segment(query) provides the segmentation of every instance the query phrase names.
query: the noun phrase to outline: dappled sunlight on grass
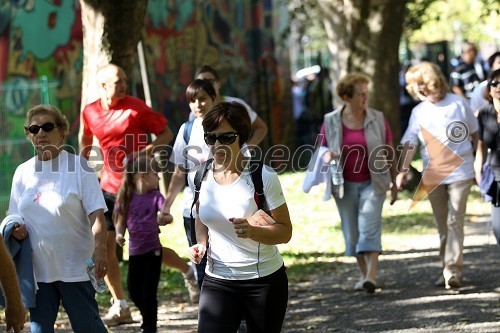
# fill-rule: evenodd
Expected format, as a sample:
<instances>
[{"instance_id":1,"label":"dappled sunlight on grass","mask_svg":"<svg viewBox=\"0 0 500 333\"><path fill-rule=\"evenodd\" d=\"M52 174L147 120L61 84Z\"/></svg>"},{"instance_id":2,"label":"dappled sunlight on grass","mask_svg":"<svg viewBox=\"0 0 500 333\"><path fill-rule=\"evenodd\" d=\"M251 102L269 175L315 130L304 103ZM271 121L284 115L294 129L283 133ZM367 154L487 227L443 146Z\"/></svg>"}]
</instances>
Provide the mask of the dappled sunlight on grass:
<instances>
[{"instance_id":1,"label":"dappled sunlight on grass","mask_svg":"<svg viewBox=\"0 0 500 333\"><path fill-rule=\"evenodd\" d=\"M427 233L435 230L434 219L430 203L426 198L418 202L414 207L410 209L413 197L413 193L406 191L401 191L398 197L398 200L392 207L387 199L385 203L383 211L384 233L405 233L414 234ZM467 209L467 217L479 215L489 215L491 211L491 204L483 200L479 191L478 187L474 185L468 198Z\"/></svg>"},{"instance_id":2,"label":"dappled sunlight on grass","mask_svg":"<svg viewBox=\"0 0 500 333\"><path fill-rule=\"evenodd\" d=\"M326 252L330 253L343 251L344 245L337 208L333 199L323 202L324 186L316 186L307 194L302 191L302 184L305 173L286 173L279 176L290 213L291 220L293 224L293 233L292 240L287 244L283 244L279 246L281 252L297 253Z\"/></svg>"},{"instance_id":3,"label":"dappled sunlight on grass","mask_svg":"<svg viewBox=\"0 0 500 333\"><path fill-rule=\"evenodd\" d=\"M330 270L335 267L333 258L331 253L329 256L313 259L314 257L307 258L306 260L298 261L290 257L285 254L284 256L285 262L293 262L293 264L287 264L287 272L288 278L290 283L294 283L301 282L306 280L312 275L318 272L328 269Z\"/></svg>"}]
</instances>

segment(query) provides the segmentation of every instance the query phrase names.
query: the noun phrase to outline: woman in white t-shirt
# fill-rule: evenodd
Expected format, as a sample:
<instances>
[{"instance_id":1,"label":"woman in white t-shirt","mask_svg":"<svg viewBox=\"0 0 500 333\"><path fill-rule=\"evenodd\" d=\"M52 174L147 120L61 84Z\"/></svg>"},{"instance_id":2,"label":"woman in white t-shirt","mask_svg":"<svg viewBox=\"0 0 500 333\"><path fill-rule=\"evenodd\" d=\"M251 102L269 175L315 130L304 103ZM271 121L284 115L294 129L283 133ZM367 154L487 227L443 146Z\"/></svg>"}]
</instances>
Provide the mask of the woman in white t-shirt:
<instances>
[{"instance_id":1,"label":"woman in white t-shirt","mask_svg":"<svg viewBox=\"0 0 500 333\"><path fill-rule=\"evenodd\" d=\"M210 151L204 140L202 124L203 116L213 107L216 97L216 93L212 85L208 80L196 79L186 88L186 98L189 104L190 109L196 118L181 125L174 144L170 160L175 166L165 198L165 202L162 211L166 217L174 218L170 214L171 207L179 193L183 190L183 197L184 205L183 214L184 226L189 246L193 245L191 241L191 231L190 208L193 198L193 194L186 182L186 174L190 169L203 162L208 158ZM204 276L206 261L206 257L197 265L191 265L195 266L197 279L194 286L186 279L185 284L189 291L192 302L198 303L199 293ZM164 256L163 263L170 266L176 262L184 263L183 259L177 259L173 260L171 258L179 255L166 252L164 247ZM177 265L177 268L182 269L183 266ZM190 130L185 127L190 126Z\"/></svg>"},{"instance_id":2,"label":"woman in white t-shirt","mask_svg":"<svg viewBox=\"0 0 500 333\"><path fill-rule=\"evenodd\" d=\"M254 222L250 217L259 210L254 198L255 190L248 168L248 159L241 149L247 141L251 132L250 119L241 104L234 102L221 102L210 110L203 118L204 138L209 147L214 158L202 183L197 204L196 233L197 243L189 249L188 254L191 261L198 264L206 253L208 258L205 278L200 293L198 332L236 332L242 319L246 320L248 332L280 332L286 311L288 295L288 282L283 260L275 244L286 243L291 239L292 227L288 210L277 174L265 165L262 171L263 188L266 199L266 210L275 222L264 226ZM192 189L194 173L190 173L189 182Z\"/></svg>"},{"instance_id":3,"label":"woman in white t-shirt","mask_svg":"<svg viewBox=\"0 0 500 333\"><path fill-rule=\"evenodd\" d=\"M108 332L100 318L94 290L86 270L88 258L92 258L96 267L96 278L100 279L104 277L107 271L106 226L104 218L105 202L93 169L84 158L67 152L62 147L69 130L69 124L67 120L56 107L49 105L37 105L28 112L25 123L25 134L32 143L36 151L36 156L21 164L16 170L14 175L8 213L21 216L24 223L14 229L10 236L20 241L29 241L32 249L33 272L38 286L36 293L36 307L30 308L31 333L53 332L60 304L64 307L69 318L74 332Z\"/></svg>"},{"instance_id":4,"label":"woman in white t-shirt","mask_svg":"<svg viewBox=\"0 0 500 333\"><path fill-rule=\"evenodd\" d=\"M214 85L207 79L196 79L186 88L186 98L189 104L191 111L195 118L181 125L175 140L170 160L175 166L165 198L165 203L162 210L166 217L171 218L170 211L172 204L179 193L183 190L183 197L184 205L183 214L184 226L189 246L193 245L191 239L191 228L190 209L193 199L193 193L186 183L186 172L203 162L209 157L210 149L204 140L204 133L202 125L203 116L218 102L217 92ZM187 265L171 250L164 248L163 257L163 263L169 266L175 267L181 270ZM205 275L206 257L196 267L197 284L200 290ZM189 280L185 278L185 284L189 291L191 300L196 303L199 296L199 290L193 288L193 283ZM256 119L257 115L254 111L245 108L250 118L252 125ZM255 145L259 142L255 140Z\"/></svg>"},{"instance_id":5,"label":"woman in white t-shirt","mask_svg":"<svg viewBox=\"0 0 500 333\"><path fill-rule=\"evenodd\" d=\"M410 150L402 152L403 170L407 171L410 163L416 151L415 147L420 144L420 153L425 166L422 181L415 197L423 199L427 194L431 204L440 240L440 256L442 260L443 270L435 284L439 286L444 286L448 289L461 287L461 276L463 269L463 256L464 222L467 200L475 176L473 164L474 160L473 151L478 141L478 123L468 103L463 97L450 93L446 80L437 65L427 62L423 62L409 68L406 75L407 89L422 101L412 111L408 127L400 143ZM402 172L397 177L397 184L400 189L408 172Z\"/></svg>"},{"instance_id":6,"label":"woman in white t-shirt","mask_svg":"<svg viewBox=\"0 0 500 333\"><path fill-rule=\"evenodd\" d=\"M259 144L264 139L268 132L268 126L260 116L254 111L250 105L240 98L231 96L223 96L220 94L221 86L221 80L216 70L212 66L204 65L198 69L195 74L195 79L199 79L208 80L212 85L216 93L216 98L214 101L214 105L222 102L237 102L244 106L250 117L251 123L252 133L248 140L247 144L249 147L253 147ZM190 119L194 119L192 112L190 115Z\"/></svg>"}]
</instances>

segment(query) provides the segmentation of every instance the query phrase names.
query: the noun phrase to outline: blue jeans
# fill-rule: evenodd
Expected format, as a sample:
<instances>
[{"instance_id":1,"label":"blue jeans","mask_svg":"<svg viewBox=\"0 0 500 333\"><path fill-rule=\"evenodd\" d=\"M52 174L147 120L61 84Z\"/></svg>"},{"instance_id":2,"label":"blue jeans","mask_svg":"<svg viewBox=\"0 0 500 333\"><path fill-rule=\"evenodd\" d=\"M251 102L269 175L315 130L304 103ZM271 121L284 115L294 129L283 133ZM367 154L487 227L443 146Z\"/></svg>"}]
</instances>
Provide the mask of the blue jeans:
<instances>
[{"instance_id":1,"label":"blue jeans","mask_svg":"<svg viewBox=\"0 0 500 333\"><path fill-rule=\"evenodd\" d=\"M58 281L50 283L38 283L39 290L36 295L36 308L30 308L31 333L45 333L54 332L54 326L61 302L69 318L74 333L99 333L107 331L99 315L98 305L95 299L95 291L90 281L76 282L65 282Z\"/></svg>"},{"instance_id":2,"label":"blue jeans","mask_svg":"<svg viewBox=\"0 0 500 333\"><path fill-rule=\"evenodd\" d=\"M385 194L375 194L371 181L361 182L352 182L346 181L344 184L344 195L342 199L335 198L341 220L341 225L345 241L346 254L350 256L355 256L359 253L366 252L381 252L382 210L383 204L385 200Z\"/></svg>"}]
</instances>

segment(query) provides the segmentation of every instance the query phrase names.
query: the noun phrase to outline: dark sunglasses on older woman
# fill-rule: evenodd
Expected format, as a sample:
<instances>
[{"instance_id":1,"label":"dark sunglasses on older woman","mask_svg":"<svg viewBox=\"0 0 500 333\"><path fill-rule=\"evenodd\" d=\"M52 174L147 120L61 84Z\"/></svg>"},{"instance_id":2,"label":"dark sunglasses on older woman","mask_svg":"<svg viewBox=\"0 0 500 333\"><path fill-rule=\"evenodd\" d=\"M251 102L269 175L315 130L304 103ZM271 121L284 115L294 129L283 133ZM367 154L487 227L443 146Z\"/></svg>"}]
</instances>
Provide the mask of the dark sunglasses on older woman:
<instances>
[{"instance_id":1,"label":"dark sunglasses on older woman","mask_svg":"<svg viewBox=\"0 0 500 333\"><path fill-rule=\"evenodd\" d=\"M489 85L491 88L495 88L500 85L500 81L491 81L489 84Z\"/></svg>"},{"instance_id":2,"label":"dark sunglasses on older woman","mask_svg":"<svg viewBox=\"0 0 500 333\"><path fill-rule=\"evenodd\" d=\"M30 125L29 127L25 128L30 133L35 135L39 133L40 129L41 129L46 133L48 133L55 129L58 125L48 122L40 126L36 125Z\"/></svg>"},{"instance_id":3,"label":"dark sunglasses on older woman","mask_svg":"<svg viewBox=\"0 0 500 333\"><path fill-rule=\"evenodd\" d=\"M213 133L209 133L207 131L204 135L204 139L208 146L209 145L215 145L216 141L218 140L221 144L228 145L229 145L235 142L238 135L238 133L234 132L229 132L217 134Z\"/></svg>"}]
</instances>

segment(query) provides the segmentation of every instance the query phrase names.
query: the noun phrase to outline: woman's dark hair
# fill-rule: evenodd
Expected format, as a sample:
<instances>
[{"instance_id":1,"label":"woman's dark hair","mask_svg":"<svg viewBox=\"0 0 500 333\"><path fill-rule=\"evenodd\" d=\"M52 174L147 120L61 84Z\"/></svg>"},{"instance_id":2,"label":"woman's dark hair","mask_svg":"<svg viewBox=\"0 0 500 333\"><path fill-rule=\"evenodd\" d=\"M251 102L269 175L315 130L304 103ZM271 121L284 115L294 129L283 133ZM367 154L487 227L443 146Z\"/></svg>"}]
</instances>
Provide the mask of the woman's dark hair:
<instances>
[{"instance_id":1,"label":"woman's dark hair","mask_svg":"<svg viewBox=\"0 0 500 333\"><path fill-rule=\"evenodd\" d=\"M490 94L491 89L490 84L496 77L500 77L500 69L498 69L489 73L486 89L484 90L483 97L483 98L489 102L489 104L492 104L493 103L493 99Z\"/></svg>"},{"instance_id":2,"label":"woman's dark hair","mask_svg":"<svg viewBox=\"0 0 500 333\"><path fill-rule=\"evenodd\" d=\"M225 119L230 125L238 133L240 149L248 140L251 132L251 122L246 108L242 104L235 102L222 102L210 108L212 109L203 117L202 125L205 132L210 132L216 130L221 124Z\"/></svg>"},{"instance_id":3,"label":"woman's dark hair","mask_svg":"<svg viewBox=\"0 0 500 333\"><path fill-rule=\"evenodd\" d=\"M188 102L195 101L196 97L201 90L205 91L208 96L214 101L216 97L216 93L214 88L212 84L211 84L209 80L196 79L187 87L186 92L186 97Z\"/></svg>"},{"instance_id":4,"label":"woman's dark hair","mask_svg":"<svg viewBox=\"0 0 500 333\"><path fill-rule=\"evenodd\" d=\"M135 179L135 175L139 173L159 172L160 168L157 160L153 157L139 156L130 154L127 161L121 185L118 191L116 202L118 207L112 212L115 223L119 215L122 216L125 221L126 219L129 206L133 194L136 187Z\"/></svg>"},{"instance_id":5,"label":"woman's dark hair","mask_svg":"<svg viewBox=\"0 0 500 333\"><path fill-rule=\"evenodd\" d=\"M492 68L495 61L497 57L500 57L500 51L497 51L495 52L491 55L490 56L487 60L490 70Z\"/></svg>"},{"instance_id":6,"label":"woman's dark hair","mask_svg":"<svg viewBox=\"0 0 500 333\"><path fill-rule=\"evenodd\" d=\"M203 65L202 67L197 70L195 74L195 78L199 77L197 76L203 73L211 73L217 81L219 81L219 77L216 71L213 67L207 65Z\"/></svg>"}]
</instances>

